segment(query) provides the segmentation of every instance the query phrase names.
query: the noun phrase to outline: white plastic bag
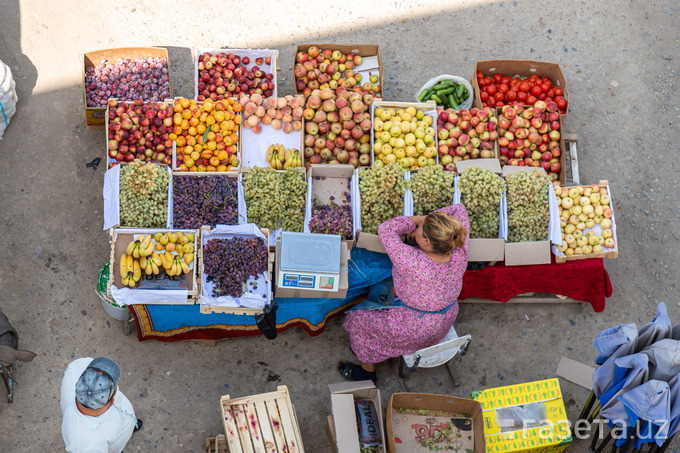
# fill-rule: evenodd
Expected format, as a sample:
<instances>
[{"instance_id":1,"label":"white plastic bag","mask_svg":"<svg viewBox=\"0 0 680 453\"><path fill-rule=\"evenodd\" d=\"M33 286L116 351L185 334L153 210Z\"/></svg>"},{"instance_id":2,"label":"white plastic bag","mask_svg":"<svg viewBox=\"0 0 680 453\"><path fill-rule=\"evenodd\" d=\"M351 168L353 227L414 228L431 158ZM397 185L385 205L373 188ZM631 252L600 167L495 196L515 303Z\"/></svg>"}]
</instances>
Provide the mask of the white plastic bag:
<instances>
[{"instance_id":1,"label":"white plastic bag","mask_svg":"<svg viewBox=\"0 0 680 453\"><path fill-rule=\"evenodd\" d=\"M19 101L16 93L15 85L10 68L0 60L0 138L1 140L5 130L9 124L10 119L16 113L16 103Z\"/></svg>"},{"instance_id":2,"label":"white plastic bag","mask_svg":"<svg viewBox=\"0 0 680 453\"><path fill-rule=\"evenodd\" d=\"M469 81L463 78L458 76L448 75L441 75L431 79L426 83L415 93L415 98L419 103L418 96L423 90L431 88L438 83L444 80L450 80L460 84L461 83L465 86L467 90L469 95L467 99L460 104L458 110L463 109L471 109L474 95L473 89Z\"/></svg>"}]
</instances>

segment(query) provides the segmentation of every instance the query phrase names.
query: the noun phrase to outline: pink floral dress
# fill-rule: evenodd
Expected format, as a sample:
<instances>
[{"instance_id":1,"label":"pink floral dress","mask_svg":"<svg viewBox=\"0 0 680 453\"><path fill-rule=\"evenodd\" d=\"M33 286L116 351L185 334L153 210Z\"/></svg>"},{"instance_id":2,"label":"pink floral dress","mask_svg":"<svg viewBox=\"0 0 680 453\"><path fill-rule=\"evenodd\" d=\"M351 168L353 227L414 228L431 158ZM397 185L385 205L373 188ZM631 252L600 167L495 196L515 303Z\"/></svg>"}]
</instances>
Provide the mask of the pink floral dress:
<instances>
[{"instance_id":1,"label":"pink floral dress","mask_svg":"<svg viewBox=\"0 0 680 453\"><path fill-rule=\"evenodd\" d=\"M400 307L383 310L357 310L347 313L343 326L350 336L352 350L362 362L370 364L378 363L390 358L412 353L419 349L439 343L451 328L458 314L458 303L444 313L423 313L409 308L431 312L442 310L456 301L462 289L463 275L467 267L469 234L463 247L454 249L449 263L441 263L434 261L418 248L404 244L400 237L415 230L417 225L408 217L398 217L382 223L377 232L393 264L393 277L395 294L407 307ZM458 219L469 230L468 216L465 207L460 204L438 210Z\"/></svg>"}]
</instances>

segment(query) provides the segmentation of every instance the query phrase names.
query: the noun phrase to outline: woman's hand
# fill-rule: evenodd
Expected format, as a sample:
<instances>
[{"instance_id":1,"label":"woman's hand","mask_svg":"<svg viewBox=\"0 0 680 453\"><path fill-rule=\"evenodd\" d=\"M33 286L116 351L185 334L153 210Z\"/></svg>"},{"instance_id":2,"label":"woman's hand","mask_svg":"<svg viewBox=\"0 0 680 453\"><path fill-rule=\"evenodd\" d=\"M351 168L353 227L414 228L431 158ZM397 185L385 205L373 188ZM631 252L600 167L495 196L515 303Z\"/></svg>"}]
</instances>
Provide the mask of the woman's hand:
<instances>
[{"instance_id":1,"label":"woman's hand","mask_svg":"<svg viewBox=\"0 0 680 453\"><path fill-rule=\"evenodd\" d=\"M416 230L420 227L422 227L422 224L425 218L425 216L411 216L410 219L415 223L416 227L414 230L406 235L406 239L408 243L415 244L417 243L417 238L416 240L415 234Z\"/></svg>"}]
</instances>

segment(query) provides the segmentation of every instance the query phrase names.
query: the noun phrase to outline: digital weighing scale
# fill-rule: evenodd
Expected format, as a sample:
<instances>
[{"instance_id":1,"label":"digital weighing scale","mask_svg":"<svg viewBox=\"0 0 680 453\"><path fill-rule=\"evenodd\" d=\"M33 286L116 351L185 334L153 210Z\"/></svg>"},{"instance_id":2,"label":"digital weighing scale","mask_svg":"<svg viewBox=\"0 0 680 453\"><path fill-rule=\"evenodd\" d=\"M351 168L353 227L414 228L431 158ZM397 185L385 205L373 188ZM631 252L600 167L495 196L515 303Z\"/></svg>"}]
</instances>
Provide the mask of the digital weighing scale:
<instances>
[{"instance_id":1,"label":"digital weighing scale","mask_svg":"<svg viewBox=\"0 0 680 453\"><path fill-rule=\"evenodd\" d=\"M280 239L280 256L277 283L279 287L283 287L304 290L338 291L340 280L341 250L341 237L337 235L283 232Z\"/></svg>"}]
</instances>

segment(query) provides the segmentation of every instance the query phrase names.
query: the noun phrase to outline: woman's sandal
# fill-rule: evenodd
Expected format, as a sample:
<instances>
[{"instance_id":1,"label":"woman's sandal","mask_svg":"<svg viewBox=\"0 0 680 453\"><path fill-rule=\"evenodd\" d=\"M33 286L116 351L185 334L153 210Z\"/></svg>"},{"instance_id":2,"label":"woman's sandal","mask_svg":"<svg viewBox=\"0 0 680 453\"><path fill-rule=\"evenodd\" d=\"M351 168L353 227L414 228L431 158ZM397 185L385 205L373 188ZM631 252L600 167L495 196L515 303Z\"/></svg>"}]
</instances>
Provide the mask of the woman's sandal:
<instances>
[{"instance_id":1,"label":"woman's sandal","mask_svg":"<svg viewBox=\"0 0 680 453\"><path fill-rule=\"evenodd\" d=\"M341 361L338 364L337 368L340 373L345 379L354 381L371 380L375 383L377 382L377 376L375 371L369 372L363 369L360 365L351 362Z\"/></svg>"}]
</instances>

